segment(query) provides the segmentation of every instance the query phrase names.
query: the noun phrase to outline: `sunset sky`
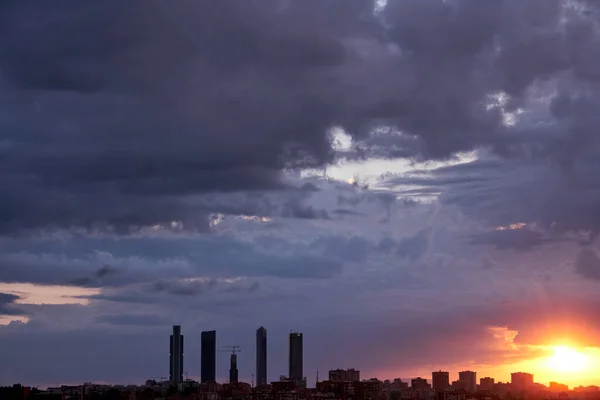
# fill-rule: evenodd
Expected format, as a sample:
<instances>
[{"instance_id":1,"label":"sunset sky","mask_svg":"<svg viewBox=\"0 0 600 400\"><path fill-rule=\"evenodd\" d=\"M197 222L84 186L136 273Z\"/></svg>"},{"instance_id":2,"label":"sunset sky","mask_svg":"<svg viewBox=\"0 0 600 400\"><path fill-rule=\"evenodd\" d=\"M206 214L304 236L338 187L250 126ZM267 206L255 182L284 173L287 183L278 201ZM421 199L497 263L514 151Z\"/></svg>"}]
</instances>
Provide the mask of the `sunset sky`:
<instances>
[{"instance_id":1,"label":"sunset sky","mask_svg":"<svg viewBox=\"0 0 600 400\"><path fill-rule=\"evenodd\" d=\"M240 345L240 377L250 382L254 369L255 329L262 325L268 330L268 379L275 380L287 372L287 335L290 330L304 332L304 372L311 386L331 368L358 368L364 378L431 377L432 370L449 370L453 381L465 368L506 382L517 371L534 373L536 382L557 381L571 386L600 384L600 225L600 3L594 0L266 0L177 1L176 6L160 0L72 0L28 2L7 0L0 3L0 350L0 384L135 383L169 374L169 337L173 323L181 325L185 340L184 369L192 379L200 375L200 331L217 329L217 346ZM218 355L218 377L226 381L227 352Z\"/></svg>"}]
</instances>

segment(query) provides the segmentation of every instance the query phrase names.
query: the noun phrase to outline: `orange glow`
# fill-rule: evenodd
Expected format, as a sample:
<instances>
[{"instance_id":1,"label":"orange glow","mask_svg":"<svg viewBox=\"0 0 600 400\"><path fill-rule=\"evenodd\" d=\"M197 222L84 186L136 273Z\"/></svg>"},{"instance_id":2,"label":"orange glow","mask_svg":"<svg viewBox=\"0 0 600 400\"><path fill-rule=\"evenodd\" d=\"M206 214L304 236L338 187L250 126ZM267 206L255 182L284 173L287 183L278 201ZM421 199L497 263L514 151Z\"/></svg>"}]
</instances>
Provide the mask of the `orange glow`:
<instances>
[{"instance_id":1,"label":"orange glow","mask_svg":"<svg viewBox=\"0 0 600 400\"><path fill-rule=\"evenodd\" d=\"M554 347L554 354L548 358L548 366L552 369L557 371L570 373L575 372L581 372L585 370L589 363L588 356L587 356L575 349L564 346Z\"/></svg>"},{"instance_id":2,"label":"orange glow","mask_svg":"<svg viewBox=\"0 0 600 400\"><path fill-rule=\"evenodd\" d=\"M572 389L578 386L600 385L600 347L585 347L578 344L588 342L592 334L587 328L571 323L561 323L558 319L553 324L556 329L539 327L540 331L528 340L534 339L534 343L520 343L518 339L519 331L503 326L488 326L487 331L489 335L486 344L500 355L496 358L485 363L478 362L477 357L470 361L439 365L431 365L399 371L378 371L373 376L392 378L400 376L417 376L430 377L431 371L439 369L450 371L451 377L456 376L458 371L469 369L477 372L478 377L488 376L495 378L497 382L510 382L511 373L520 371L534 374L534 381L547 386L551 382L557 382L568 385ZM571 335L570 339L566 334L567 330Z\"/></svg>"}]
</instances>

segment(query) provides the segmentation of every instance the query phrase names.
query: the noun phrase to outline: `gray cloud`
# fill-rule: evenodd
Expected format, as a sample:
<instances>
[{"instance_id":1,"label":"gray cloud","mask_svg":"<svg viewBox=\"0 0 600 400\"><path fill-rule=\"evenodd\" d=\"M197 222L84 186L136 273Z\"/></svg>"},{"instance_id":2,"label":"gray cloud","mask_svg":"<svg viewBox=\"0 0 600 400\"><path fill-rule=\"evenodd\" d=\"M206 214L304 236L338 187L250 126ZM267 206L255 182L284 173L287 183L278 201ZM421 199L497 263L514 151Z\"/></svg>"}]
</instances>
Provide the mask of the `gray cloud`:
<instances>
[{"instance_id":1,"label":"gray cloud","mask_svg":"<svg viewBox=\"0 0 600 400\"><path fill-rule=\"evenodd\" d=\"M536 231L526 227L521 228L497 230L476 235L471 238L471 244L487 244L494 245L499 249L512 249L522 251L529 250L533 247L542 245L550 241L540 232Z\"/></svg>"},{"instance_id":2,"label":"gray cloud","mask_svg":"<svg viewBox=\"0 0 600 400\"><path fill-rule=\"evenodd\" d=\"M457 152L485 146L504 156L537 155L569 168L579 154L598 149L593 134L600 121L594 110L598 102L597 77L597 6L588 2L586 14L557 0L531 1L501 0L485 6L473 0L390 2L380 16L373 15L371 1L282 2L270 1L224 1L208 10L189 0L173 11L159 2L63 2L60 12L44 4L33 8L14 1L2 4L1 54L2 160L0 226L6 232L42 226L112 227L119 234L137 227L179 221L205 231L207 214L221 208L212 202L208 210L189 201L189 196L207 193L285 189L280 173L284 168L320 167L334 159L327 129L340 125L355 137L359 156L446 158ZM549 105L531 104L532 91L550 81L558 88ZM502 124L503 114L520 108L528 112L524 122L511 127ZM326 217L315 209L299 207L286 214L291 217ZM489 108L489 95L502 92L512 96L505 105ZM305 20L313 21L308 31Z\"/></svg>"},{"instance_id":3,"label":"gray cloud","mask_svg":"<svg viewBox=\"0 0 600 400\"><path fill-rule=\"evenodd\" d=\"M200 235L188 237L133 237L116 239L110 236L102 236L95 239L84 236L76 236L69 240L46 239L37 241L23 239L7 243L0 258L3 267L0 271L0 282L28 282L42 284L65 284L88 287L112 287L144 282L154 282L165 278L176 279L203 277L236 277L240 276L321 279L329 279L341 274L347 257L340 256L325 245L328 239L335 245L336 238L324 238L312 249L301 243L292 243L275 235L271 234L253 241L246 241L234 237L211 235ZM179 293L201 293L205 284L194 282L173 290ZM290 251L281 254L280 248L267 246L269 242L278 242ZM338 246L346 246L345 242L340 240ZM98 267L104 264L112 267Z\"/></svg>"},{"instance_id":4,"label":"gray cloud","mask_svg":"<svg viewBox=\"0 0 600 400\"><path fill-rule=\"evenodd\" d=\"M4 293L0 293L0 315L10 316L23 315L27 315L26 311L14 307L13 304L21 297L13 294Z\"/></svg>"},{"instance_id":5,"label":"gray cloud","mask_svg":"<svg viewBox=\"0 0 600 400\"><path fill-rule=\"evenodd\" d=\"M159 316L155 315L133 314L116 314L112 315L101 315L96 317L95 320L97 322L120 326L121 325L146 326L167 325L170 323L166 318Z\"/></svg>"},{"instance_id":6,"label":"gray cloud","mask_svg":"<svg viewBox=\"0 0 600 400\"><path fill-rule=\"evenodd\" d=\"M590 248L583 248L576 257L575 262L575 270L584 277L595 280L600 280L600 258L598 254L594 249Z\"/></svg>"}]
</instances>

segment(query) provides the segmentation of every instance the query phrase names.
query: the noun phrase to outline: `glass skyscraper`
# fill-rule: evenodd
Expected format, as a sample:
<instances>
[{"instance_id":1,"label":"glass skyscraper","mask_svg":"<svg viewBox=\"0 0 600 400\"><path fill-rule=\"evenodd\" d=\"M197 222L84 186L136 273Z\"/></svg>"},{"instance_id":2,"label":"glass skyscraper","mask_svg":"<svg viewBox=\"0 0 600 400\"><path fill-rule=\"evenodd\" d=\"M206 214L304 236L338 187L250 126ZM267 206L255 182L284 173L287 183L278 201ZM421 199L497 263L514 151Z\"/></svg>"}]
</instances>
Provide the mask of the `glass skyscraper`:
<instances>
[{"instance_id":1,"label":"glass skyscraper","mask_svg":"<svg viewBox=\"0 0 600 400\"><path fill-rule=\"evenodd\" d=\"M302 333L294 332L289 334L289 375L288 377L290 380L300 382L303 378L303 338Z\"/></svg>"},{"instance_id":2,"label":"glass skyscraper","mask_svg":"<svg viewBox=\"0 0 600 400\"><path fill-rule=\"evenodd\" d=\"M170 337L170 381L175 384L183 381L183 347L184 337L181 333L181 327L178 325L173 325L173 333Z\"/></svg>"},{"instance_id":3,"label":"glass skyscraper","mask_svg":"<svg viewBox=\"0 0 600 400\"><path fill-rule=\"evenodd\" d=\"M212 330L213 331L203 331L201 334L201 383L216 382L216 331Z\"/></svg>"},{"instance_id":4,"label":"glass skyscraper","mask_svg":"<svg viewBox=\"0 0 600 400\"><path fill-rule=\"evenodd\" d=\"M262 326L256 330L256 386L263 386L267 385L267 330Z\"/></svg>"}]
</instances>

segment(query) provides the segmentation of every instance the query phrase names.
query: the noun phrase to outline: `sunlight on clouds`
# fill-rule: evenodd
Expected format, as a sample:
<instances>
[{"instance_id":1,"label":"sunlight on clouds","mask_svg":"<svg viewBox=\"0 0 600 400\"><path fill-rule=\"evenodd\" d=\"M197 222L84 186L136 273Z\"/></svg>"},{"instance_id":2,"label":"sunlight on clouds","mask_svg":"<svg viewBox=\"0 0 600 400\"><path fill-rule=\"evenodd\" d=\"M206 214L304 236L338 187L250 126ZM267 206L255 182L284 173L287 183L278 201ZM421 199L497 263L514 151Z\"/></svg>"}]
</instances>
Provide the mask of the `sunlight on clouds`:
<instances>
[{"instance_id":1,"label":"sunlight on clouds","mask_svg":"<svg viewBox=\"0 0 600 400\"><path fill-rule=\"evenodd\" d=\"M0 326L5 326L10 324L11 322L26 323L29 321L29 318L25 316L4 316L0 315Z\"/></svg>"},{"instance_id":2,"label":"sunlight on clouds","mask_svg":"<svg viewBox=\"0 0 600 400\"><path fill-rule=\"evenodd\" d=\"M271 218L262 216L257 216L251 215L253 216L245 215L241 215L240 218L247 221L258 222L270 222L271 220Z\"/></svg>"},{"instance_id":3,"label":"sunlight on clouds","mask_svg":"<svg viewBox=\"0 0 600 400\"><path fill-rule=\"evenodd\" d=\"M407 158L399 159L378 159L372 158L367 160L355 161L340 161L336 164L327 166L325 173L327 177L342 181L354 183L356 176L360 178L361 183L377 186L377 183L382 175L397 174L401 174L408 173L413 170L419 170L430 171L438 168L468 163L478 160L477 151L469 151L471 152L457 153L452 159L444 161L436 161L416 162ZM323 176L323 171L309 170L302 171L301 177L319 176Z\"/></svg>"},{"instance_id":4,"label":"sunlight on clouds","mask_svg":"<svg viewBox=\"0 0 600 400\"><path fill-rule=\"evenodd\" d=\"M374 8L373 12L376 16L384 11L386 6L387 6L388 0L375 0L374 3Z\"/></svg>"},{"instance_id":5,"label":"sunlight on clouds","mask_svg":"<svg viewBox=\"0 0 600 400\"><path fill-rule=\"evenodd\" d=\"M209 217L209 225L212 229L213 228L220 224L224 219L224 214L218 213L216 214L211 214Z\"/></svg>"},{"instance_id":6,"label":"sunlight on clouds","mask_svg":"<svg viewBox=\"0 0 600 400\"><path fill-rule=\"evenodd\" d=\"M244 221L259 223L267 223L272 221L272 218L264 216L254 215L225 215L220 213L216 213L209 216L209 224L210 228L214 228L223 223L226 219L229 221L233 219L240 219Z\"/></svg>"},{"instance_id":7,"label":"sunlight on clouds","mask_svg":"<svg viewBox=\"0 0 600 400\"><path fill-rule=\"evenodd\" d=\"M514 341L520 332L504 327L492 326L487 328L488 331L496 341L495 347L505 352L507 363L500 365L481 366L477 368L481 373L495 375L499 378L509 380L511 372L521 371L533 373L536 382L546 384L552 381L568 384L572 387L581 384L589 384L594 382L596 371L600 370L600 348L587 347L581 348L559 344L535 344L520 344ZM510 363L511 359L516 361Z\"/></svg>"},{"instance_id":8,"label":"sunlight on clouds","mask_svg":"<svg viewBox=\"0 0 600 400\"><path fill-rule=\"evenodd\" d=\"M527 226L527 224L526 223L518 222L520 223L516 223L505 226L499 226L494 228L495 231L514 230L521 229Z\"/></svg>"},{"instance_id":9,"label":"sunlight on clouds","mask_svg":"<svg viewBox=\"0 0 600 400\"><path fill-rule=\"evenodd\" d=\"M545 351L550 355L523 362L519 367L534 372L537 382L546 383L550 381L555 381L567 384L571 386L593 382L597 371L600 369L600 349L589 347L579 349L571 348L564 346L536 346L540 349Z\"/></svg>"},{"instance_id":10,"label":"sunlight on clouds","mask_svg":"<svg viewBox=\"0 0 600 400\"><path fill-rule=\"evenodd\" d=\"M504 126L514 126L518 121L518 116L524 113L524 111L521 107L513 111L507 111L506 108L510 99L510 97L507 93L503 92L499 92L488 95L489 103L485 106L488 111L499 109L501 113Z\"/></svg>"},{"instance_id":11,"label":"sunlight on clouds","mask_svg":"<svg viewBox=\"0 0 600 400\"><path fill-rule=\"evenodd\" d=\"M79 296L88 296L102 293L100 289L96 289L55 285L36 285L28 283L0 283L0 292L12 294L22 297L14 303L19 304L53 304L57 305L62 304L76 304L89 305L89 300L77 297Z\"/></svg>"},{"instance_id":12,"label":"sunlight on clouds","mask_svg":"<svg viewBox=\"0 0 600 400\"><path fill-rule=\"evenodd\" d=\"M351 150L353 141L351 135L348 134L343 128L339 127L334 127L329 130L330 139L331 141L331 145L334 150L338 151Z\"/></svg>"},{"instance_id":13,"label":"sunlight on clouds","mask_svg":"<svg viewBox=\"0 0 600 400\"><path fill-rule=\"evenodd\" d=\"M487 328L489 333L497 340L511 349L516 349L517 347L514 341L517 335L518 335L518 331L514 330L511 330L506 327L499 327L493 326Z\"/></svg>"}]
</instances>

